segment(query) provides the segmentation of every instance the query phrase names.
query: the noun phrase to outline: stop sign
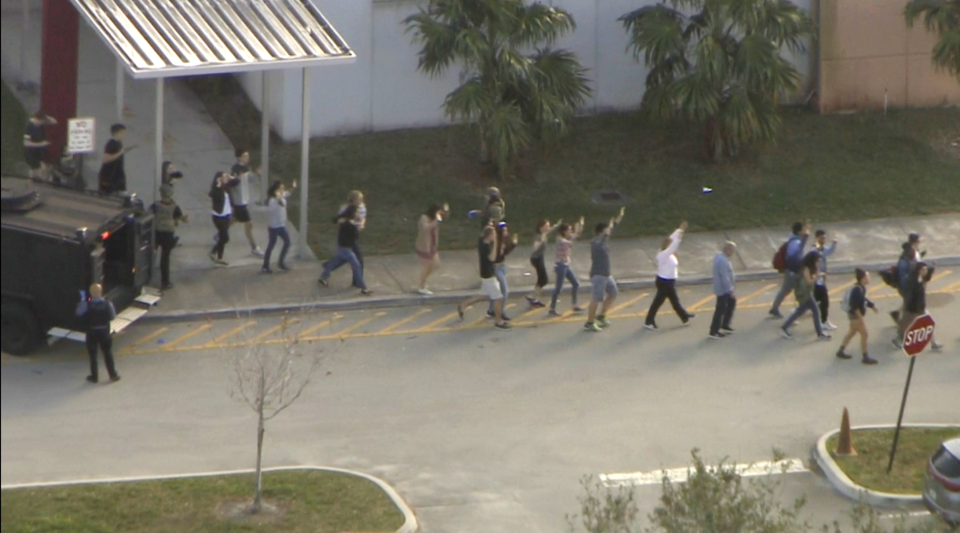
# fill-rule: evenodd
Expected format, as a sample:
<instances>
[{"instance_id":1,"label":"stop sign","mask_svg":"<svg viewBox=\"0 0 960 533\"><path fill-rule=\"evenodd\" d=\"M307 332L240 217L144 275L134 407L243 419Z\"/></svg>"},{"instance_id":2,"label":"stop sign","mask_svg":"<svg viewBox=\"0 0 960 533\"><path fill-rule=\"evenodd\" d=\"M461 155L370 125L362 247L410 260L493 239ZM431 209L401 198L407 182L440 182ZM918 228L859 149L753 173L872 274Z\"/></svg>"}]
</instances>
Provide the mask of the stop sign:
<instances>
[{"instance_id":1,"label":"stop sign","mask_svg":"<svg viewBox=\"0 0 960 533\"><path fill-rule=\"evenodd\" d=\"M935 326L935 322L930 315L925 314L916 318L905 332L902 344L903 351L909 356L915 356L923 351L932 339Z\"/></svg>"}]
</instances>

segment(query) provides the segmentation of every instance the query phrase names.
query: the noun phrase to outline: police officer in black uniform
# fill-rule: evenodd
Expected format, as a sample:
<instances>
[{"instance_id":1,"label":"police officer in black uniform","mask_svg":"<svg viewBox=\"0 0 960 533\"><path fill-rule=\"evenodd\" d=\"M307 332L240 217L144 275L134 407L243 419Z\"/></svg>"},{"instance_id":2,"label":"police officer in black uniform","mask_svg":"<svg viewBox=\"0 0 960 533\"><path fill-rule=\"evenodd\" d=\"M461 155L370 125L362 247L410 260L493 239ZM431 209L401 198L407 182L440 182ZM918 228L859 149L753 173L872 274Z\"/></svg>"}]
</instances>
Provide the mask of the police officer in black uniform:
<instances>
[{"instance_id":1,"label":"police officer in black uniform","mask_svg":"<svg viewBox=\"0 0 960 533\"><path fill-rule=\"evenodd\" d=\"M110 322L117 316L113 304L102 296L102 285L95 283L90 286L89 299L85 292L81 290L81 298L76 311L77 316L85 320L87 328L86 337L86 344L90 360L90 374L86 379L91 383L98 383L98 348L103 351L105 364L111 381L118 381L120 378L115 369L112 351L112 341L110 327Z\"/></svg>"}]
</instances>

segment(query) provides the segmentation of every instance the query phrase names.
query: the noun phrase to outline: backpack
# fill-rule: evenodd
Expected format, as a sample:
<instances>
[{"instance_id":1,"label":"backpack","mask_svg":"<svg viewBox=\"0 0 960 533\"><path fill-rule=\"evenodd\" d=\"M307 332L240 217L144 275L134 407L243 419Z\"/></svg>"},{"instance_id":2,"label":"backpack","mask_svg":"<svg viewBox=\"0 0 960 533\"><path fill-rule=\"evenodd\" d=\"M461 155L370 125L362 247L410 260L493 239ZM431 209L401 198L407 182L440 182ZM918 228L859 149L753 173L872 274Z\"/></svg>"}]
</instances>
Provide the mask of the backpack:
<instances>
[{"instance_id":1,"label":"backpack","mask_svg":"<svg viewBox=\"0 0 960 533\"><path fill-rule=\"evenodd\" d=\"M844 294L841 301L840 306L841 310L846 313L852 312L851 302L851 298L853 290L858 286L854 285L847 289Z\"/></svg>"},{"instance_id":2,"label":"backpack","mask_svg":"<svg viewBox=\"0 0 960 533\"><path fill-rule=\"evenodd\" d=\"M893 265L878 272L880 277L885 284L895 289L899 289L900 283L900 278L897 265Z\"/></svg>"},{"instance_id":3,"label":"backpack","mask_svg":"<svg viewBox=\"0 0 960 533\"><path fill-rule=\"evenodd\" d=\"M787 248L790 241L789 240L784 242L774 255L772 261L772 266L776 271L781 273L785 271L787 267L786 262Z\"/></svg>"}]
</instances>

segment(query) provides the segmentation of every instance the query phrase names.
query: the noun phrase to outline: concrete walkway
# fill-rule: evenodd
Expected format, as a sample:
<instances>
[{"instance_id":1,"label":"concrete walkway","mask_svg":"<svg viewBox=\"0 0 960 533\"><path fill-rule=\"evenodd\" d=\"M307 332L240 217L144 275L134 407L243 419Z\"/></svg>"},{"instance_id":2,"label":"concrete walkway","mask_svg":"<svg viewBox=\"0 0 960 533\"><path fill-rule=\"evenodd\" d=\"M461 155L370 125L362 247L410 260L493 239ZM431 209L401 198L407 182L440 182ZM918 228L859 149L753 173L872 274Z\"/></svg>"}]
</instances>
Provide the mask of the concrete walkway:
<instances>
[{"instance_id":1,"label":"concrete walkway","mask_svg":"<svg viewBox=\"0 0 960 533\"><path fill-rule=\"evenodd\" d=\"M239 311L267 311L303 307L334 309L398 305L416 305L432 301L452 301L474 293L480 287L476 251L441 251L442 267L430 280L429 286L436 294L428 298L413 294L419 275L419 261L415 254L376 256L374 250L366 249L366 282L375 294L365 297L350 286L350 267L344 266L332 276L330 287L324 288L317 283L320 267L316 261L292 263L293 272L261 275L258 264L231 264L230 268L214 269L206 257L206 251L188 244L175 250L174 256L194 256L191 266L173 274L174 289L166 292L157 308L146 316L152 318L186 318L199 315L231 314ZM910 232L920 232L928 258L942 265L960 264L960 213L922 218L890 219L834 224L824 227L839 245L829 261L830 270L840 276L858 266L879 269L896 261L902 243ZM693 233L686 236L677 254L680 262L680 282L709 282L712 258L724 241L733 239L739 246L733 265L741 280L777 276L770 265L773 254L787 236L789 230L752 229L726 232ZM615 239L611 244L613 272L622 287L651 285L656 274L654 259L661 238ZM514 294L529 293L535 278L528 261L529 247L520 247L508 257L508 282ZM589 273L589 242L585 238L574 245L573 260L574 269L586 287ZM569 303L568 288L561 301L565 308ZM581 301L586 301L589 293L581 286Z\"/></svg>"}]
</instances>

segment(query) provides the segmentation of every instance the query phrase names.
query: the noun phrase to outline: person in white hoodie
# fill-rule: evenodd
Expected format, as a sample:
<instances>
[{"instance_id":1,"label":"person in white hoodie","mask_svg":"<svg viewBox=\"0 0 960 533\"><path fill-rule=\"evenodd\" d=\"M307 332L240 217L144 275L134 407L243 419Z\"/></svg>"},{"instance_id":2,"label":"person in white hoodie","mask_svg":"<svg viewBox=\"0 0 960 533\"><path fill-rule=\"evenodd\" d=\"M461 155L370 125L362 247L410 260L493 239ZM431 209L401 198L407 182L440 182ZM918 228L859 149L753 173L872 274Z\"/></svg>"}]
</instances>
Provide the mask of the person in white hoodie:
<instances>
[{"instance_id":1,"label":"person in white hoodie","mask_svg":"<svg viewBox=\"0 0 960 533\"><path fill-rule=\"evenodd\" d=\"M687 226L687 222L682 222L679 227L668 237L663 240L659 251L656 256L658 274L656 280L656 295L652 302L647 314L644 327L651 330L659 329L656 323L656 315L661 305L668 299L676 313L684 324L688 323L690 319L695 317L695 314L687 312L680 303L675 287L676 280L678 276L678 259L675 255Z\"/></svg>"}]
</instances>

